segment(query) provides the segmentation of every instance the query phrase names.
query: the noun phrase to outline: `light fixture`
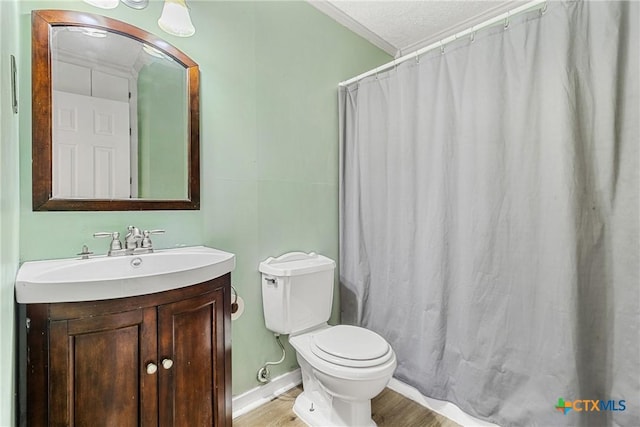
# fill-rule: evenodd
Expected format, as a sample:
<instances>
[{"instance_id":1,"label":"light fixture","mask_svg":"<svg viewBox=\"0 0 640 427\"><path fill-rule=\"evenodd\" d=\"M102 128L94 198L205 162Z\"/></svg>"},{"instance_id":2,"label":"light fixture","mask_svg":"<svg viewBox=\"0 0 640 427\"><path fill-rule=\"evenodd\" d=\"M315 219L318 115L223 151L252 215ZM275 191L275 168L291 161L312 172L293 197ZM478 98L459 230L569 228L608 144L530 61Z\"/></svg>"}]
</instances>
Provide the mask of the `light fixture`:
<instances>
[{"instance_id":1,"label":"light fixture","mask_svg":"<svg viewBox=\"0 0 640 427\"><path fill-rule=\"evenodd\" d=\"M181 37L187 37L191 36L195 33L195 29L191 21L188 8L186 4L185 0L165 0L163 10L160 18L158 22L159 27L164 31L170 34Z\"/></svg>"},{"instance_id":2,"label":"light fixture","mask_svg":"<svg viewBox=\"0 0 640 427\"><path fill-rule=\"evenodd\" d=\"M125 5L131 8L139 10L143 9L147 7L149 3L149 0L121 0Z\"/></svg>"},{"instance_id":3,"label":"light fixture","mask_svg":"<svg viewBox=\"0 0 640 427\"><path fill-rule=\"evenodd\" d=\"M96 38L106 38L107 36L107 31L91 28L82 28L82 33L88 36Z\"/></svg>"},{"instance_id":4,"label":"light fixture","mask_svg":"<svg viewBox=\"0 0 640 427\"><path fill-rule=\"evenodd\" d=\"M195 28L191 20L188 7L185 0L164 0L164 4L160 19L158 21L159 27L164 31L170 34L181 37L191 37L195 32ZM83 0L84 2L96 7L107 9L112 9L117 7L120 1L127 6L138 10L146 8L149 4L149 0Z\"/></svg>"},{"instance_id":5,"label":"light fixture","mask_svg":"<svg viewBox=\"0 0 640 427\"><path fill-rule=\"evenodd\" d=\"M119 3L119 0L83 0L84 2L96 7L98 7L104 9L112 9L117 7Z\"/></svg>"},{"instance_id":6,"label":"light fixture","mask_svg":"<svg viewBox=\"0 0 640 427\"><path fill-rule=\"evenodd\" d=\"M157 49L145 43L143 45L143 50L152 57L164 59L168 59L168 57Z\"/></svg>"},{"instance_id":7,"label":"light fixture","mask_svg":"<svg viewBox=\"0 0 640 427\"><path fill-rule=\"evenodd\" d=\"M58 27L62 30L59 31L78 32L88 36L96 38L106 38L108 34L107 31L93 28L89 27Z\"/></svg>"}]
</instances>

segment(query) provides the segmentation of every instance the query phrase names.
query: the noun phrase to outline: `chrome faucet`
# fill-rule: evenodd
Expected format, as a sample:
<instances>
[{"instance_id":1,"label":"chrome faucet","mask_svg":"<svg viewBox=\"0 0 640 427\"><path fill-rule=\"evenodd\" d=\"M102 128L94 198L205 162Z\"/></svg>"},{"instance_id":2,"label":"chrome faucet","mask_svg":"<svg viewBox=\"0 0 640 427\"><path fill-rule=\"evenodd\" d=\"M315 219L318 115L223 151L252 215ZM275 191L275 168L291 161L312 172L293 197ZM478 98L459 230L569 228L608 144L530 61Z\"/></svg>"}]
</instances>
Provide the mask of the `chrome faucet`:
<instances>
[{"instance_id":1,"label":"chrome faucet","mask_svg":"<svg viewBox=\"0 0 640 427\"><path fill-rule=\"evenodd\" d=\"M128 250L132 250L137 248L140 246L139 242L143 239L143 235L137 227L131 225L127 227L128 232L125 237L125 248Z\"/></svg>"},{"instance_id":2,"label":"chrome faucet","mask_svg":"<svg viewBox=\"0 0 640 427\"><path fill-rule=\"evenodd\" d=\"M154 252L150 234L160 234L166 232L163 230L146 230L142 232L136 227L131 225L127 227L127 233L124 242L124 249L119 239L120 233L118 232L102 232L94 233L94 237L113 237L107 255L108 256L131 255L149 253ZM84 256L84 253L79 254Z\"/></svg>"}]
</instances>

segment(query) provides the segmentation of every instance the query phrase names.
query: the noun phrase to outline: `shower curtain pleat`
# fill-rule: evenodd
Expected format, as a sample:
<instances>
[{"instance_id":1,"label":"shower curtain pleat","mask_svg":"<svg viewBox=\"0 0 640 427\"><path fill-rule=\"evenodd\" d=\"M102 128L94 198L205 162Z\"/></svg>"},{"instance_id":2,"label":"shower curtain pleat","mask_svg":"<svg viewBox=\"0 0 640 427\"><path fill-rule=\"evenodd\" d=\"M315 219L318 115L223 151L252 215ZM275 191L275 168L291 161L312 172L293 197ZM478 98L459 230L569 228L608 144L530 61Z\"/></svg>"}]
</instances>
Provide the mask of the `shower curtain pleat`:
<instances>
[{"instance_id":1,"label":"shower curtain pleat","mask_svg":"<svg viewBox=\"0 0 640 427\"><path fill-rule=\"evenodd\" d=\"M430 397L451 401L471 415L506 426L640 425L640 269L639 34L640 5L635 2L549 2L544 15L537 11L511 18L508 28L497 27L445 46L444 55L439 50L340 90L340 268L342 321L368 327L386 337L399 357L395 376ZM555 407L559 400L615 400L617 410L559 412ZM626 401L626 410L620 410L620 400Z\"/></svg>"}]
</instances>

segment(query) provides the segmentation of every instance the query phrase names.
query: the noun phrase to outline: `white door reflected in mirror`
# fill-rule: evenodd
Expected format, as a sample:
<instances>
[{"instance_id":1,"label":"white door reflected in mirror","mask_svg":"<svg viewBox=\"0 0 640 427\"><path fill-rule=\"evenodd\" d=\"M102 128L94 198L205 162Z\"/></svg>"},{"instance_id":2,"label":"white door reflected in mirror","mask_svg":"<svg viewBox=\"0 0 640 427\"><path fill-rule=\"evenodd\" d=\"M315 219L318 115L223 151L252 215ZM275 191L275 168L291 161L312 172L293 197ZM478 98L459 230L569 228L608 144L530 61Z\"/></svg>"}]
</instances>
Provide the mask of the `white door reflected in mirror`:
<instances>
[{"instance_id":1,"label":"white door reflected in mirror","mask_svg":"<svg viewBox=\"0 0 640 427\"><path fill-rule=\"evenodd\" d=\"M53 124L53 198L78 198L105 199L132 198L129 123L129 103L57 91L54 91L53 98L54 119Z\"/></svg>"}]
</instances>

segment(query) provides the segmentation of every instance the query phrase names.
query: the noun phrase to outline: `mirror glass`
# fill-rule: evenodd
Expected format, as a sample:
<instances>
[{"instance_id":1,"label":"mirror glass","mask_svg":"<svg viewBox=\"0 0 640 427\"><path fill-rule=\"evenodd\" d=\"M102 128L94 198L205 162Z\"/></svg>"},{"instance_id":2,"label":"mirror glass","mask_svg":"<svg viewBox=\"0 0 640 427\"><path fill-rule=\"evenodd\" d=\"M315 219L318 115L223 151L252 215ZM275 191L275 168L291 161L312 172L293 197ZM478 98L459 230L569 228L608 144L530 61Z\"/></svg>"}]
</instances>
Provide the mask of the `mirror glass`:
<instances>
[{"instance_id":1,"label":"mirror glass","mask_svg":"<svg viewBox=\"0 0 640 427\"><path fill-rule=\"evenodd\" d=\"M176 49L152 35L122 22L95 15L65 11L33 11L34 75L34 210L92 210L195 209L199 207L198 129L197 92L197 65ZM43 99L37 97L43 85L49 94L47 115L38 116ZM39 43L47 48L48 64L36 63ZM42 85L41 68L47 68L48 84ZM47 163L49 170L45 177L40 170ZM37 30L37 25L46 25L46 29ZM44 182L47 188L37 192ZM39 40L45 34L46 44Z\"/></svg>"},{"instance_id":2,"label":"mirror glass","mask_svg":"<svg viewBox=\"0 0 640 427\"><path fill-rule=\"evenodd\" d=\"M53 145L53 198L124 199L134 198L161 199L186 199L188 195L187 180L187 113L186 71L181 65L149 44L118 34L86 27L59 26L52 29L50 45L52 69Z\"/></svg>"}]
</instances>

